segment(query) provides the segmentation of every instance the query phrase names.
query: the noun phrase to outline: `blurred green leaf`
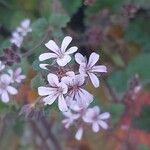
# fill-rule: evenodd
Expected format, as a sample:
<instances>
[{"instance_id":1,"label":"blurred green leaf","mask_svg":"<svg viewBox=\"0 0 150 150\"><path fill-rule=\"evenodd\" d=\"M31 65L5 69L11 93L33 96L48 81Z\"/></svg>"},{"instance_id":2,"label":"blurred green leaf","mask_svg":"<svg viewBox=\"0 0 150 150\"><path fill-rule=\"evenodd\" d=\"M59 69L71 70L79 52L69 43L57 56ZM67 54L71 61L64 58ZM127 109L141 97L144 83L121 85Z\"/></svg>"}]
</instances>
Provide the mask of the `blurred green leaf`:
<instances>
[{"instance_id":1,"label":"blurred green leaf","mask_svg":"<svg viewBox=\"0 0 150 150\"><path fill-rule=\"evenodd\" d=\"M118 122L121 116L124 111L124 105L122 104L110 104L106 107L105 111L108 111L111 115L111 123L114 125Z\"/></svg>"},{"instance_id":2,"label":"blurred green leaf","mask_svg":"<svg viewBox=\"0 0 150 150\"><path fill-rule=\"evenodd\" d=\"M77 11L80 6L81 8L82 2L82 0L72 0L68 2L68 0L59 0L62 4L64 8L71 17L76 11Z\"/></svg>"},{"instance_id":3,"label":"blurred green leaf","mask_svg":"<svg viewBox=\"0 0 150 150\"><path fill-rule=\"evenodd\" d=\"M140 143L138 150L149 150L149 147L147 145L141 144Z\"/></svg>"}]
</instances>

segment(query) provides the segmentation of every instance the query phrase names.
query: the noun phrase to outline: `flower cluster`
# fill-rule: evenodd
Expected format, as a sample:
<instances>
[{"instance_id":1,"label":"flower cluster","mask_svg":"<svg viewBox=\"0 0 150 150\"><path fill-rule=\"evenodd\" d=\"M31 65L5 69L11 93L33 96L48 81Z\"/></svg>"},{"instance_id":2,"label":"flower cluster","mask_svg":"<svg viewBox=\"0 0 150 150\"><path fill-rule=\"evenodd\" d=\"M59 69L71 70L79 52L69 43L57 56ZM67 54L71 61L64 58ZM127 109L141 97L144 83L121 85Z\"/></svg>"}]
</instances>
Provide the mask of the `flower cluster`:
<instances>
[{"instance_id":1,"label":"flower cluster","mask_svg":"<svg viewBox=\"0 0 150 150\"><path fill-rule=\"evenodd\" d=\"M83 129L85 124L91 124L94 132L99 132L100 128L107 129L108 127L106 122L110 115L108 112L102 113L100 115L100 107L96 106L92 108L89 107L94 98L92 94L85 89L85 85L90 82L91 82L96 89L100 85L99 78L100 73L107 72L106 66L102 65L96 65L99 59L99 55L97 53L93 52L88 59L79 53L75 53L75 60L79 66L78 69L75 64L69 63L72 60L70 55L76 52L78 48L76 46L68 47L72 40L71 36L66 36L63 40L60 48L52 39L44 45L49 49L50 52L44 53L39 56L39 60L42 61L49 59L53 61L52 65L46 63L42 63L38 66L43 69L46 69L48 72L46 80L48 85L39 87L38 90L39 95L42 96L42 99L45 105L49 105L53 104L57 99L58 103L58 107L65 117L65 119L61 122L64 124L65 128L69 128L71 125L75 124L78 128L77 132L75 136L77 140L81 139L83 133ZM56 69L54 71L54 65Z\"/></svg>"},{"instance_id":2,"label":"flower cluster","mask_svg":"<svg viewBox=\"0 0 150 150\"><path fill-rule=\"evenodd\" d=\"M7 69L7 68L0 60L0 92L1 100L5 103L9 102L10 98L8 97L11 95L16 95L18 92L16 87L22 82L22 80L26 78L26 76L24 75L22 75L22 69L20 68L15 69L17 70Z\"/></svg>"},{"instance_id":3,"label":"flower cluster","mask_svg":"<svg viewBox=\"0 0 150 150\"><path fill-rule=\"evenodd\" d=\"M20 24L20 26L16 28L16 29L12 34L12 38L11 36L10 42L14 44L18 47L20 47L22 43L24 38L27 34L27 33L32 31L31 27L30 26L30 20L28 19L24 19Z\"/></svg>"}]
</instances>

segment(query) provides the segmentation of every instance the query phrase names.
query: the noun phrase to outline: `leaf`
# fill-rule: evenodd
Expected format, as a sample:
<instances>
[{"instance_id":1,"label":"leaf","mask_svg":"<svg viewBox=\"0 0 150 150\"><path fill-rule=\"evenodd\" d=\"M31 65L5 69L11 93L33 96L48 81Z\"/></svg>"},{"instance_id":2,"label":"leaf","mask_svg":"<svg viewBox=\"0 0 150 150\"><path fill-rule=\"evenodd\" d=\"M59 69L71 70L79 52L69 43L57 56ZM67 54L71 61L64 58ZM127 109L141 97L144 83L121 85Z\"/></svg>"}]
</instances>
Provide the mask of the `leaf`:
<instances>
[{"instance_id":1,"label":"leaf","mask_svg":"<svg viewBox=\"0 0 150 150\"><path fill-rule=\"evenodd\" d=\"M140 79L143 84L148 83L149 83L150 71L146 70L149 68L150 64L150 54L142 54L138 56L137 57L130 61L126 69L124 70L116 71L108 78L108 82L112 88L114 88L116 91L121 92L125 91L127 88L127 84L129 79L130 79L136 74L138 74Z\"/></svg>"},{"instance_id":2,"label":"leaf","mask_svg":"<svg viewBox=\"0 0 150 150\"><path fill-rule=\"evenodd\" d=\"M52 26L57 29L58 27L58 29L61 28L65 27L68 22L70 21L70 17L68 15L56 13L55 13L51 14L51 16L49 18L50 27L51 26Z\"/></svg>"},{"instance_id":3,"label":"leaf","mask_svg":"<svg viewBox=\"0 0 150 150\"><path fill-rule=\"evenodd\" d=\"M68 0L60 0L60 1L62 4L64 8L67 12L69 15L70 16L71 16L77 11L80 6L81 8L82 2L82 0L72 0L68 2Z\"/></svg>"},{"instance_id":4,"label":"leaf","mask_svg":"<svg viewBox=\"0 0 150 150\"><path fill-rule=\"evenodd\" d=\"M105 110L106 111L110 112L111 116L111 121L113 125L117 123L121 116L124 111L124 105L122 104L111 104L107 106Z\"/></svg>"},{"instance_id":5,"label":"leaf","mask_svg":"<svg viewBox=\"0 0 150 150\"><path fill-rule=\"evenodd\" d=\"M141 144L140 143L139 148L138 150L149 150L149 147L143 144Z\"/></svg>"},{"instance_id":6,"label":"leaf","mask_svg":"<svg viewBox=\"0 0 150 150\"><path fill-rule=\"evenodd\" d=\"M42 85L44 85L44 80L40 74L37 74L31 81L31 87L32 89L36 89L36 91L38 87Z\"/></svg>"}]
</instances>

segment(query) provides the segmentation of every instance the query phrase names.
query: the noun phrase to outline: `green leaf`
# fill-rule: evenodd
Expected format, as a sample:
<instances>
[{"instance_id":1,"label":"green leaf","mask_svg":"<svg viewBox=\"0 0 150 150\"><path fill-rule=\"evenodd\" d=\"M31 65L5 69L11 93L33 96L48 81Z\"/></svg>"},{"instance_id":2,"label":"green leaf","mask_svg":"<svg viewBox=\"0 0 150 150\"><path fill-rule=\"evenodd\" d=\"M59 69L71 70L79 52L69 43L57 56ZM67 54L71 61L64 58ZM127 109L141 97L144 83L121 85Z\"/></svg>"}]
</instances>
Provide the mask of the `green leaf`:
<instances>
[{"instance_id":1,"label":"green leaf","mask_svg":"<svg viewBox=\"0 0 150 150\"><path fill-rule=\"evenodd\" d=\"M68 15L62 14L54 13L50 16L49 20L50 26L52 26L54 29L57 28L55 29L59 28L57 29L65 27L68 22L70 21L70 17Z\"/></svg>"},{"instance_id":2,"label":"green leaf","mask_svg":"<svg viewBox=\"0 0 150 150\"><path fill-rule=\"evenodd\" d=\"M149 150L149 147L147 145L141 144L140 143L138 150Z\"/></svg>"},{"instance_id":3,"label":"green leaf","mask_svg":"<svg viewBox=\"0 0 150 150\"><path fill-rule=\"evenodd\" d=\"M78 11L76 10L80 9L78 8L82 6L82 0L72 0L68 2L68 0L59 0L62 4L62 5L69 15L70 16L71 16L76 12Z\"/></svg>"},{"instance_id":4,"label":"green leaf","mask_svg":"<svg viewBox=\"0 0 150 150\"><path fill-rule=\"evenodd\" d=\"M44 85L44 80L40 74L37 74L31 81L31 88L37 90L38 87L42 85Z\"/></svg>"},{"instance_id":5,"label":"green leaf","mask_svg":"<svg viewBox=\"0 0 150 150\"><path fill-rule=\"evenodd\" d=\"M148 69L150 65L150 54L142 54L138 56L137 57L130 61L126 69L124 70L116 71L108 78L108 82L112 88L113 88L118 92L122 92L126 90L127 88L128 80L132 78L135 74L138 74L141 82L144 84L147 83L149 83L150 79L149 76L150 78L150 71L148 71Z\"/></svg>"},{"instance_id":6,"label":"green leaf","mask_svg":"<svg viewBox=\"0 0 150 150\"><path fill-rule=\"evenodd\" d=\"M114 126L117 122L118 122L124 111L124 105L122 104L109 104L105 109L105 111L108 111L111 115L111 121Z\"/></svg>"}]
</instances>

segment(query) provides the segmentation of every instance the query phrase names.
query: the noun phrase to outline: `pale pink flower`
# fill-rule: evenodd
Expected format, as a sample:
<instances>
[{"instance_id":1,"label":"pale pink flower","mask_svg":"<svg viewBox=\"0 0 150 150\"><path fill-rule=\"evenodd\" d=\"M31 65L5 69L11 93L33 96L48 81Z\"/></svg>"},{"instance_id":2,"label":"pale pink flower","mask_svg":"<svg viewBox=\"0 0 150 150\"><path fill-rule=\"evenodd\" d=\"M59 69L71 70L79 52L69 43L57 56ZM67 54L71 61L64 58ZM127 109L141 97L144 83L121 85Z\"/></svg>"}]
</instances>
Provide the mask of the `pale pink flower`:
<instances>
[{"instance_id":1,"label":"pale pink flower","mask_svg":"<svg viewBox=\"0 0 150 150\"><path fill-rule=\"evenodd\" d=\"M82 104L87 105L93 101L93 95L89 93L89 92L84 89L83 90L83 85L85 81L85 78L81 75L80 74L69 78L66 79L68 80L63 80L63 82L65 82L67 84L68 88L68 94L66 98L67 103L68 102L73 100L78 101L78 100L81 101Z\"/></svg>"},{"instance_id":2,"label":"pale pink flower","mask_svg":"<svg viewBox=\"0 0 150 150\"><path fill-rule=\"evenodd\" d=\"M28 32L31 32L32 30L30 26L30 20L28 19L24 19L21 23L19 27L17 28L17 32L19 32L22 36L26 36Z\"/></svg>"},{"instance_id":3,"label":"pale pink flower","mask_svg":"<svg viewBox=\"0 0 150 150\"><path fill-rule=\"evenodd\" d=\"M92 124L92 130L95 132L97 132L101 129L99 128L106 129L108 128L108 124L106 122L107 119L109 119L110 115L108 112L105 112L100 114L100 108L97 106L95 106L92 108L87 109L87 110L84 116L83 115L83 120L88 123Z\"/></svg>"},{"instance_id":4,"label":"pale pink flower","mask_svg":"<svg viewBox=\"0 0 150 150\"><path fill-rule=\"evenodd\" d=\"M47 96L43 98L43 100L46 106L47 104L50 105L58 98L58 106L61 111L67 111L68 109L66 102L64 98L64 94L66 94L68 90L67 85L65 83L61 82L60 83L58 77L54 74L50 74L52 73L48 74L47 79L49 84L48 87L44 87L42 86L38 88L38 92L40 96Z\"/></svg>"},{"instance_id":5,"label":"pale pink flower","mask_svg":"<svg viewBox=\"0 0 150 150\"><path fill-rule=\"evenodd\" d=\"M62 120L63 125L64 123L65 128L69 128L74 122L76 120L81 116L78 114L72 113L70 110L66 112L63 112L63 114L65 117L66 118Z\"/></svg>"},{"instance_id":6,"label":"pale pink flower","mask_svg":"<svg viewBox=\"0 0 150 150\"><path fill-rule=\"evenodd\" d=\"M2 71L5 67L5 66L1 60L0 62L0 71Z\"/></svg>"},{"instance_id":7,"label":"pale pink flower","mask_svg":"<svg viewBox=\"0 0 150 150\"><path fill-rule=\"evenodd\" d=\"M95 86L93 87L97 87L95 88L99 87L99 80L97 76L96 77L96 73L107 72L106 66L102 65L95 65L99 59L99 55L94 52L90 55L88 62L86 57L83 57L83 55L79 53L76 54L75 57L76 62L80 65L79 70L80 74L84 75L85 76L89 76L93 85Z\"/></svg>"},{"instance_id":8,"label":"pale pink flower","mask_svg":"<svg viewBox=\"0 0 150 150\"><path fill-rule=\"evenodd\" d=\"M22 74L20 73L22 73L22 69L20 67L18 68L14 71L11 69L8 70L8 72L11 78L11 82L14 83L14 82L21 83L23 79L24 80L26 77L26 76Z\"/></svg>"},{"instance_id":9,"label":"pale pink flower","mask_svg":"<svg viewBox=\"0 0 150 150\"><path fill-rule=\"evenodd\" d=\"M61 48L59 48L57 44L52 40L51 40L47 43L45 45L48 49L52 51L53 52L44 53L39 56L39 60L42 61L52 58L56 59L57 64L60 66L64 66L71 61L70 53L71 54L72 54L77 51L78 48L76 46L70 47L68 50L67 48L70 43L71 43L72 39L70 36L66 36L63 40L61 46Z\"/></svg>"},{"instance_id":10,"label":"pale pink flower","mask_svg":"<svg viewBox=\"0 0 150 150\"><path fill-rule=\"evenodd\" d=\"M11 84L11 77L10 76L6 74L2 74L0 77L0 90L1 100L5 103L9 102L9 94L12 95L16 95L18 93L17 89L13 87L9 84Z\"/></svg>"}]
</instances>

